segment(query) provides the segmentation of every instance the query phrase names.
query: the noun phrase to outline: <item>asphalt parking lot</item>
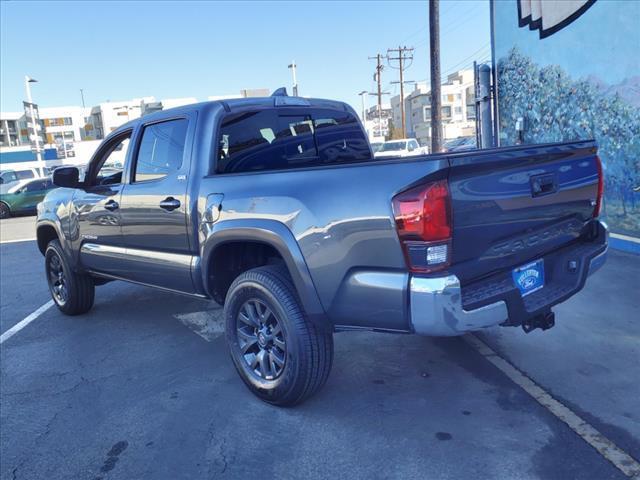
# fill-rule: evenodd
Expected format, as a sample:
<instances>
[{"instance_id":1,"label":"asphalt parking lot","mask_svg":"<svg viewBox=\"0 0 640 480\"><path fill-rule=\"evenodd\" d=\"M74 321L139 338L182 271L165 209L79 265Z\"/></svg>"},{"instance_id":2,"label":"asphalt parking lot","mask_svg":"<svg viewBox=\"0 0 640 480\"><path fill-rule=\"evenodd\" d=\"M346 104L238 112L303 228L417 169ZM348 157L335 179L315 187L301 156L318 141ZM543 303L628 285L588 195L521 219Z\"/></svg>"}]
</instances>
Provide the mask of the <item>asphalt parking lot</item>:
<instances>
[{"instance_id":1,"label":"asphalt parking lot","mask_svg":"<svg viewBox=\"0 0 640 480\"><path fill-rule=\"evenodd\" d=\"M10 479L264 478L366 478L619 479L626 475L495 366L465 338L434 339L415 336L341 332L335 336L336 350L332 374L321 393L299 407L285 410L269 406L252 397L235 372L221 336L218 305L114 281L97 289L95 308L85 316L70 318L51 308L0 345L0 477ZM605 268L589 281L584 291L556 309L557 326L548 332L495 328L477 337L628 455L640 460L640 296L638 292L640 257L613 251ZM0 222L0 333L6 332L50 300L43 273L43 261L34 241L17 241L34 237L32 216Z\"/></svg>"}]
</instances>

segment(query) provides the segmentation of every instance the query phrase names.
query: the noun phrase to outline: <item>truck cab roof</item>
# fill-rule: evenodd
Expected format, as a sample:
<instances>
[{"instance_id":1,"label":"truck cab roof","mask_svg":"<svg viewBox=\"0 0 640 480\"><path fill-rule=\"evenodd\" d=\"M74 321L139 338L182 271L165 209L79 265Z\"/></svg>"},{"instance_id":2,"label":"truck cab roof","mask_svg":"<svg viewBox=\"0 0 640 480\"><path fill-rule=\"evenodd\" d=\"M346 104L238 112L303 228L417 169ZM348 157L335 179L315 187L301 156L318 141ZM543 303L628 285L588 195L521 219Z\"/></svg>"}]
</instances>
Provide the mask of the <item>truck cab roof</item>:
<instances>
[{"instance_id":1,"label":"truck cab roof","mask_svg":"<svg viewBox=\"0 0 640 480\"><path fill-rule=\"evenodd\" d=\"M255 97L209 101L181 106L155 112L130 121L122 125L108 135L110 137L130 129L141 123L151 122L173 117L192 112L209 111L216 109L223 109L228 113L236 113L248 110L259 110L271 108L294 108L298 107L330 109L350 112L355 115L353 109L346 103L332 100L312 98L281 96L272 96L268 97Z\"/></svg>"}]
</instances>

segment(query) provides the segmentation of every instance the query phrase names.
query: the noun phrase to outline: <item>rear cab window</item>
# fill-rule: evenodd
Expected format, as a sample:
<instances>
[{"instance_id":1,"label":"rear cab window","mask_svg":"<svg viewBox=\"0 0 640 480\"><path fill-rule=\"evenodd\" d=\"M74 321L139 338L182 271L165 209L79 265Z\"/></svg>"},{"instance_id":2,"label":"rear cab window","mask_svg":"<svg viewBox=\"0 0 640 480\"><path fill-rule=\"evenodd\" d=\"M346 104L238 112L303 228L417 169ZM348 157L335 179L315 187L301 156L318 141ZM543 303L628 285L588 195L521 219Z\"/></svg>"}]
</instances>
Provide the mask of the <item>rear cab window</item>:
<instances>
[{"instance_id":1,"label":"rear cab window","mask_svg":"<svg viewBox=\"0 0 640 480\"><path fill-rule=\"evenodd\" d=\"M274 108L262 110L229 114L222 122L217 158L217 173L230 173L301 168L373 160L368 141L357 120L351 113L339 110L306 108L302 109L281 109Z\"/></svg>"}]
</instances>

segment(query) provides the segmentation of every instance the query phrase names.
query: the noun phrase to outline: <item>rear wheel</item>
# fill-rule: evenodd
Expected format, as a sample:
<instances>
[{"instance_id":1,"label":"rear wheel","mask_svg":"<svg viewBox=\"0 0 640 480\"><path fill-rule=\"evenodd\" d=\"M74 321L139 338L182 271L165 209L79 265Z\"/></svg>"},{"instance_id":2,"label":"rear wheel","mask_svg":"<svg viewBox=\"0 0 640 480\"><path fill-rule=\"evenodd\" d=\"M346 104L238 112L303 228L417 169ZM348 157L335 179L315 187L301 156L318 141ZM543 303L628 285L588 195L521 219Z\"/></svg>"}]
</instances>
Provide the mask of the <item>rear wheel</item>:
<instances>
[{"instance_id":1,"label":"rear wheel","mask_svg":"<svg viewBox=\"0 0 640 480\"><path fill-rule=\"evenodd\" d=\"M314 394L325 384L331 368L333 355L333 340L331 332L320 329L306 318L288 274L285 269L275 266L266 266L250 270L240 275L233 283L228 291L225 303L225 316L226 336L233 362L243 381L255 395L266 402L281 406L290 406L300 403Z\"/></svg>"},{"instance_id":2,"label":"rear wheel","mask_svg":"<svg viewBox=\"0 0 640 480\"><path fill-rule=\"evenodd\" d=\"M0 202L0 219L2 219L9 218L11 214L9 206L3 202Z\"/></svg>"},{"instance_id":3,"label":"rear wheel","mask_svg":"<svg viewBox=\"0 0 640 480\"><path fill-rule=\"evenodd\" d=\"M68 315L77 315L88 312L93 305L95 289L93 281L90 276L78 273L73 271L68 264L63 253L62 248L58 240L52 240L48 245L45 254L45 267L49 288L53 299L59 309L64 313Z\"/></svg>"}]
</instances>

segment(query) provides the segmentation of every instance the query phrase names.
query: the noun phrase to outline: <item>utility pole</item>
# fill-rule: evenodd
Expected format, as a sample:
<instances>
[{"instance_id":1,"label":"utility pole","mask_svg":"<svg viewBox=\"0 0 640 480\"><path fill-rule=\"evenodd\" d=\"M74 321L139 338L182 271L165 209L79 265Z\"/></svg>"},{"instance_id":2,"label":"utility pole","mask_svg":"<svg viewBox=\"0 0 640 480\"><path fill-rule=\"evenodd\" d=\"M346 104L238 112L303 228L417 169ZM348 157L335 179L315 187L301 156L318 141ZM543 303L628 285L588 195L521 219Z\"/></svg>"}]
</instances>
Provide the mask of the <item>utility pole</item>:
<instances>
[{"instance_id":1,"label":"utility pole","mask_svg":"<svg viewBox=\"0 0 640 480\"><path fill-rule=\"evenodd\" d=\"M430 72L431 94L431 147L432 153L437 153L442 151L442 128L441 105L441 84L440 61L439 15L439 0L429 0L429 23L430 45Z\"/></svg>"},{"instance_id":2,"label":"utility pole","mask_svg":"<svg viewBox=\"0 0 640 480\"><path fill-rule=\"evenodd\" d=\"M398 67L400 78L400 103L402 126L402 130L403 138L406 138L406 122L404 108L404 88L403 71L408 67L405 62L413 60L413 48L403 47L399 46L398 49L388 49L388 54L387 58L389 62L394 61L398 61ZM392 53L397 53L397 57L388 56Z\"/></svg>"},{"instance_id":3,"label":"utility pole","mask_svg":"<svg viewBox=\"0 0 640 480\"><path fill-rule=\"evenodd\" d=\"M384 67L381 62L381 59L384 57L379 53L374 57L367 57L370 59L377 59L376 71L374 74L374 78L377 82L377 111L378 115L379 127L381 130L382 118L381 120L382 100L381 73Z\"/></svg>"},{"instance_id":4,"label":"utility pole","mask_svg":"<svg viewBox=\"0 0 640 480\"><path fill-rule=\"evenodd\" d=\"M297 66L294 59L291 64L287 66L292 70L293 82L293 96L298 96L298 86L297 82L296 69Z\"/></svg>"},{"instance_id":5,"label":"utility pole","mask_svg":"<svg viewBox=\"0 0 640 480\"><path fill-rule=\"evenodd\" d=\"M40 144L39 137L37 131L37 127L30 87L30 83L34 83L38 81L28 76L25 76L25 86L31 121L33 129L33 133L35 145L35 150L36 158L40 172L40 176L44 177L44 166L40 149Z\"/></svg>"},{"instance_id":6,"label":"utility pole","mask_svg":"<svg viewBox=\"0 0 640 480\"><path fill-rule=\"evenodd\" d=\"M83 90L82 88L80 89L82 105L83 109L85 108L85 102L84 97Z\"/></svg>"}]
</instances>

